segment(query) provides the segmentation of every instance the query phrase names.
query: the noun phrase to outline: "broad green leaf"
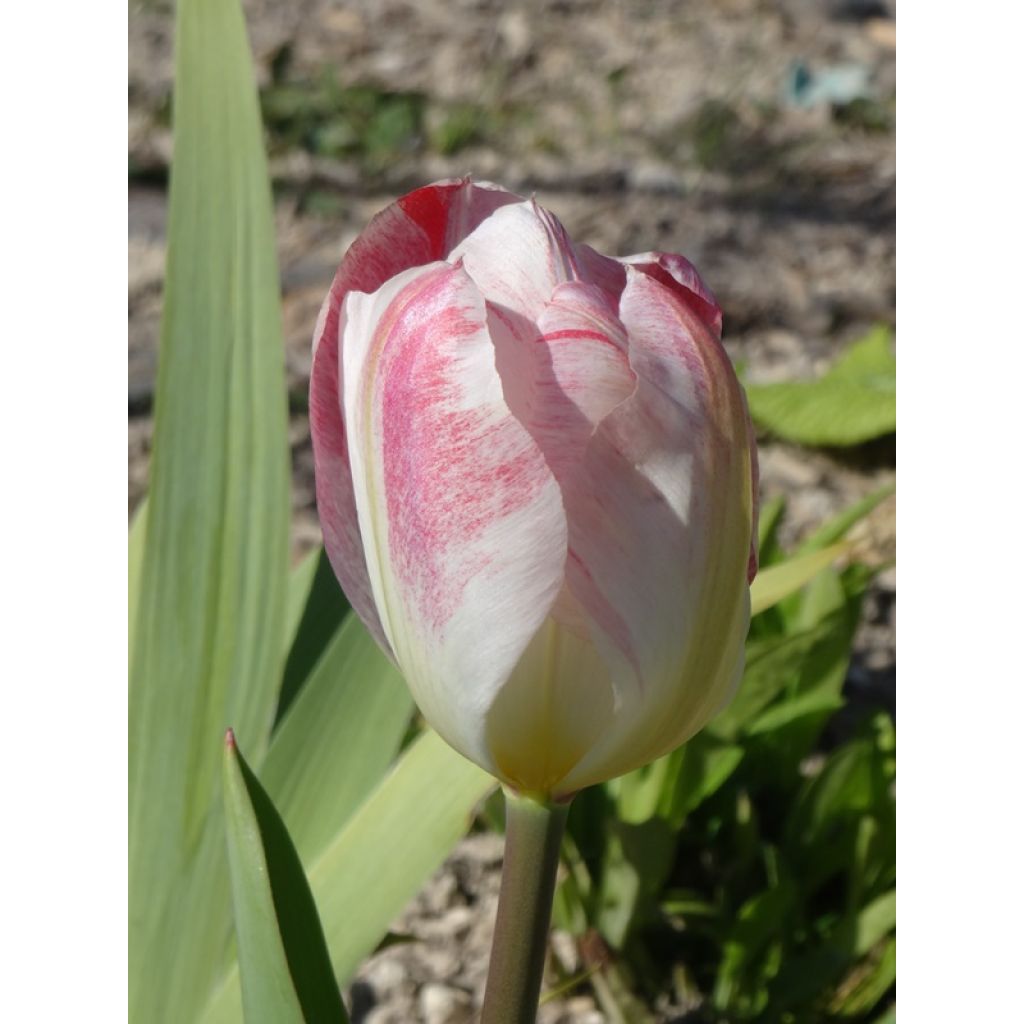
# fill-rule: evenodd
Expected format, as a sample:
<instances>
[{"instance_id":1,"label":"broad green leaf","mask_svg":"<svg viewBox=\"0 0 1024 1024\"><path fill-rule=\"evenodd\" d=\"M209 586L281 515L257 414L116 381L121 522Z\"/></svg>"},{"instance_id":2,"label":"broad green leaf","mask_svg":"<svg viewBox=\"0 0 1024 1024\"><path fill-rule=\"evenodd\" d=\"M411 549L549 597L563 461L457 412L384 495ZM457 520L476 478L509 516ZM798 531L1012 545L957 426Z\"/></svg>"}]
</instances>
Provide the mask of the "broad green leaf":
<instances>
[{"instance_id":1,"label":"broad green leaf","mask_svg":"<svg viewBox=\"0 0 1024 1024\"><path fill-rule=\"evenodd\" d=\"M891 352L889 332L881 327L854 344L823 377L813 381L797 381L745 386L751 414L758 425L787 440L809 445L849 446L891 433L896 430L896 386L895 359Z\"/></svg>"},{"instance_id":2,"label":"broad green leaf","mask_svg":"<svg viewBox=\"0 0 1024 1024\"><path fill-rule=\"evenodd\" d=\"M853 948L855 955L860 956L865 954L870 950L896 926L896 891L892 890L874 900L857 915Z\"/></svg>"},{"instance_id":3,"label":"broad green leaf","mask_svg":"<svg viewBox=\"0 0 1024 1024\"><path fill-rule=\"evenodd\" d=\"M261 769L262 780L285 821L296 845L307 864L318 855L380 780L397 754L414 706L404 681L356 616L350 615L336 632L277 728Z\"/></svg>"},{"instance_id":4,"label":"broad green leaf","mask_svg":"<svg viewBox=\"0 0 1024 1024\"><path fill-rule=\"evenodd\" d=\"M862 338L848 347L835 362L827 376L840 379L861 380L875 378L887 381L895 377L896 369L896 361L892 346L892 332L886 325L877 325Z\"/></svg>"},{"instance_id":5,"label":"broad green leaf","mask_svg":"<svg viewBox=\"0 0 1024 1024\"><path fill-rule=\"evenodd\" d=\"M838 544L824 549L799 556L769 567L758 573L751 585L751 615L756 615L773 606L808 583L814 576L829 565L846 550L846 545Z\"/></svg>"},{"instance_id":6,"label":"broad green leaf","mask_svg":"<svg viewBox=\"0 0 1024 1024\"><path fill-rule=\"evenodd\" d=\"M346 984L358 966L386 934L391 923L441 863L471 823L474 809L496 784L491 777L450 749L435 733L422 734L403 754L399 761L317 857L308 863L308 877L320 913L336 976ZM204 1024L238 1024L242 1017L237 965L228 970L201 1019Z\"/></svg>"},{"instance_id":7,"label":"broad green leaf","mask_svg":"<svg viewBox=\"0 0 1024 1024\"><path fill-rule=\"evenodd\" d=\"M171 173L167 264L151 472L130 669L129 712L129 1017L140 1024L191 1021L215 978L230 934L226 860L218 798L220 741L230 721L257 760L264 750L281 670L289 514L285 379L271 200L253 70L238 0L181 0L177 11L174 116L174 159Z\"/></svg>"},{"instance_id":8,"label":"broad green leaf","mask_svg":"<svg viewBox=\"0 0 1024 1024\"><path fill-rule=\"evenodd\" d=\"M335 577L322 546L306 558L291 574L288 593L287 646L288 653L284 668L277 710L277 721L280 722L339 628L349 609L348 603Z\"/></svg>"},{"instance_id":9,"label":"broad green leaf","mask_svg":"<svg viewBox=\"0 0 1024 1024\"><path fill-rule=\"evenodd\" d=\"M245 1024L327 1024L347 1021L315 905L299 856L277 811L244 760L229 731L224 753L223 774L226 826Z\"/></svg>"}]
</instances>

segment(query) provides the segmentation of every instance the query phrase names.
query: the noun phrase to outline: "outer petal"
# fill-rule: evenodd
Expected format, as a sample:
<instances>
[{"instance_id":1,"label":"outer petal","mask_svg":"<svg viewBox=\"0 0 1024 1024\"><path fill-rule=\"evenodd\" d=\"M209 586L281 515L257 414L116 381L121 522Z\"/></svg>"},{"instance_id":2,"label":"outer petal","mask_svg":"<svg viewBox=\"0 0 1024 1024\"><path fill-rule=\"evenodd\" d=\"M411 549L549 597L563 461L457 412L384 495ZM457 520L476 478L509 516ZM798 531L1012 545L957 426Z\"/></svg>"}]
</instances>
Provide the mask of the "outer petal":
<instances>
[{"instance_id":1,"label":"outer petal","mask_svg":"<svg viewBox=\"0 0 1024 1024\"><path fill-rule=\"evenodd\" d=\"M714 295L701 278L693 264L677 253L649 252L622 258L621 262L636 268L673 290L683 301L687 303L719 339L722 332L722 311Z\"/></svg>"},{"instance_id":2,"label":"outer petal","mask_svg":"<svg viewBox=\"0 0 1024 1024\"><path fill-rule=\"evenodd\" d=\"M533 323L538 319L557 284L579 278L580 270L576 253L565 229L557 219L531 200L505 206L497 211L461 242L451 253L451 260L461 259L466 270L482 292L489 306L513 313Z\"/></svg>"},{"instance_id":3,"label":"outer petal","mask_svg":"<svg viewBox=\"0 0 1024 1024\"><path fill-rule=\"evenodd\" d=\"M462 268L437 264L400 273L371 296L352 291L347 298L344 342L345 410L357 512L372 589L385 635L426 719L456 748L490 770L496 770L484 739L484 714L543 621L563 584L566 547L566 524L559 489L538 447L504 402L482 297Z\"/></svg>"},{"instance_id":4,"label":"outer petal","mask_svg":"<svg viewBox=\"0 0 1024 1024\"><path fill-rule=\"evenodd\" d=\"M346 433L340 397L344 389L339 358L339 340L344 330L341 313L345 295L350 291L373 292L388 279L403 270L445 258L450 250L500 206L521 201L520 197L491 185L473 185L467 179L426 186L407 195L378 214L346 253L321 310L314 334L314 352L310 386L310 421L314 453L318 509L329 559L352 605L382 646L387 646L371 592L356 515Z\"/></svg>"},{"instance_id":5,"label":"outer petal","mask_svg":"<svg viewBox=\"0 0 1024 1024\"><path fill-rule=\"evenodd\" d=\"M622 653L636 668L635 682L622 674L615 688L621 703L611 729L559 784L564 793L622 773L658 757L696 732L727 698L735 680L750 610L746 571L754 520L750 444L744 398L724 350L687 301L646 273L629 269L619 311L629 337L631 363L640 381L634 396L611 411L596 432L575 485L565 492L572 551L581 569L570 575L570 586L586 608L603 600L624 617L628 644ZM622 648L622 639L606 634L604 639Z\"/></svg>"}]
</instances>

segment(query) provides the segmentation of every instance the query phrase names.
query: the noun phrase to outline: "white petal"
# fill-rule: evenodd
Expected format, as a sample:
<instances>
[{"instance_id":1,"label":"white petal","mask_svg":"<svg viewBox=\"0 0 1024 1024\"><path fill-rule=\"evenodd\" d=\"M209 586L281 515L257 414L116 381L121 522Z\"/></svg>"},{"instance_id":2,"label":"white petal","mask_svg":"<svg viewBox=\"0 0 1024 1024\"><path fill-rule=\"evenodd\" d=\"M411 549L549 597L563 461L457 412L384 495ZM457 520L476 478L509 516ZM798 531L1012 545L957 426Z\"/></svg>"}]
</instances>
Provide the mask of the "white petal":
<instances>
[{"instance_id":1,"label":"white petal","mask_svg":"<svg viewBox=\"0 0 1024 1024\"><path fill-rule=\"evenodd\" d=\"M425 717L453 746L493 772L484 734L484 715L547 615L563 583L567 530L558 486L534 440L510 412L503 398L481 295L464 269L441 263L400 274L372 295L351 292L346 302L347 321L344 340L345 413L359 521L370 579L386 637Z\"/></svg>"}]
</instances>

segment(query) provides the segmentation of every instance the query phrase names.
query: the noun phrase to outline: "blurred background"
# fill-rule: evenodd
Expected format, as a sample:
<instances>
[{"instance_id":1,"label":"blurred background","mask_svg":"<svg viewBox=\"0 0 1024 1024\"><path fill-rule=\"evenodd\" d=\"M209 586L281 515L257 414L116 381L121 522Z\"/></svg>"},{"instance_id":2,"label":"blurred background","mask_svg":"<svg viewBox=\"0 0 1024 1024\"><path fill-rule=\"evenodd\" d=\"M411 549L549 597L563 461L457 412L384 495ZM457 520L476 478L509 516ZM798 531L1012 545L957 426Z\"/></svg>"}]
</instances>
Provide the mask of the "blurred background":
<instances>
[{"instance_id":1,"label":"blurred background","mask_svg":"<svg viewBox=\"0 0 1024 1024\"><path fill-rule=\"evenodd\" d=\"M318 309L341 256L371 215L403 192L432 180L469 173L536 196L564 222L573 237L613 256L654 249L682 252L695 263L724 308L724 343L752 387L819 379L852 343L895 330L895 0L639 0L631 3L608 0L348 0L250 0L244 3L258 74L274 188L290 396L293 467L293 552L296 558L319 543L306 408L311 336ZM132 0L129 17L129 511L146 492L164 263L174 5L166 0ZM482 981L500 864L501 838L482 830L466 840L399 925L421 941L395 947L368 964L354 993L354 1020L450 1023L470 1019L466 995ZM790 548L829 517L895 479L895 445L886 424L831 445L772 421L770 408L759 420L763 500L786 498L777 543ZM849 702L890 711L895 693L895 501L888 498L851 534L859 561L877 569L863 600L844 690ZM609 1005L584 982L544 1007L544 1021L614 1021ZM557 936L566 977L586 969L587 949ZM684 996L655 1019L684 1020ZM841 420L849 410L841 393L827 415Z\"/></svg>"}]
</instances>

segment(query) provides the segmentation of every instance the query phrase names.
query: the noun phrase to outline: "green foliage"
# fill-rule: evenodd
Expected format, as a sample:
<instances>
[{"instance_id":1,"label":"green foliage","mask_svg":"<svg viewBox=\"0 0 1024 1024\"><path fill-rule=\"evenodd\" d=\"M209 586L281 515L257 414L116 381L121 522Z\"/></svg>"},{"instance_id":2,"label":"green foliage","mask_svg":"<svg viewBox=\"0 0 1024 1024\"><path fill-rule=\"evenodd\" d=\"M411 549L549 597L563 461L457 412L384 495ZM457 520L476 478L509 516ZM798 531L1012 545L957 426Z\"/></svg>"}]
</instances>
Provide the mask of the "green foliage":
<instances>
[{"instance_id":1,"label":"green foliage","mask_svg":"<svg viewBox=\"0 0 1024 1024\"><path fill-rule=\"evenodd\" d=\"M487 116L486 111L476 105L463 103L451 106L445 113L439 125L429 136L432 148L444 155L452 155L482 138L486 130Z\"/></svg>"},{"instance_id":2,"label":"green foliage","mask_svg":"<svg viewBox=\"0 0 1024 1024\"><path fill-rule=\"evenodd\" d=\"M758 426L784 439L807 445L851 446L891 433L896 429L896 364L888 328L878 327L848 349L825 375L814 381L798 381L746 386L751 416Z\"/></svg>"},{"instance_id":3,"label":"green foliage","mask_svg":"<svg viewBox=\"0 0 1024 1024\"><path fill-rule=\"evenodd\" d=\"M140 1024L242 1021L238 958L245 960L248 1019L344 1019L321 943L295 944L315 918L292 842L307 865L337 978L347 981L358 962L382 940L393 918L469 826L475 805L494 787L491 779L428 733L398 756L409 729L411 699L395 671L348 609L320 551L288 575L289 477L284 361L270 191L251 59L238 0L181 0L178 6L174 132L166 283L149 494L129 533L129 1019ZM238 758L228 758L226 803L222 794L222 736L231 725L266 784L267 796ZM381 115L372 138L384 149L400 118ZM231 888L241 941L233 940ZM389 886L372 885L383 866Z\"/></svg>"},{"instance_id":4,"label":"green foliage","mask_svg":"<svg viewBox=\"0 0 1024 1024\"><path fill-rule=\"evenodd\" d=\"M215 975L229 938L230 918L219 782L221 736L231 722L257 759L265 748L280 678L287 569L289 516L285 389L278 284L270 198L252 70L241 12L232 0L183 0L178 9L175 106L175 165L171 181L167 265L149 497L145 509L145 533L134 538L136 570L129 694L129 1000L132 1019L149 1022L190 1020Z\"/></svg>"},{"instance_id":5,"label":"green foliage","mask_svg":"<svg viewBox=\"0 0 1024 1024\"><path fill-rule=\"evenodd\" d=\"M824 526L788 560L774 547L782 506L769 508L760 547L775 576L791 585L762 589L748 645L746 674L735 701L685 746L652 765L579 796L571 810L563 856L566 873L556 900L556 921L593 946L595 931L614 953L590 980L610 1020L647 1020L636 993L651 1001L673 987L683 1003L702 1006L702 1020L805 1023L876 1017L884 1010L895 977L895 735L892 720L884 709L838 718L845 703L842 691L869 571L855 564L840 570L831 566L845 533L890 491L885 489ZM812 579L799 567L823 553Z\"/></svg>"},{"instance_id":6,"label":"green foliage","mask_svg":"<svg viewBox=\"0 0 1024 1024\"><path fill-rule=\"evenodd\" d=\"M231 732L225 745L223 774L228 846L246 1024L323 1024L347 1022L347 1017L333 973L316 907L297 852L278 813L238 750Z\"/></svg>"},{"instance_id":7,"label":"green foliage","mask_svg":"<svg viewBox=\"0 0 1024 1024\"><path fill-rule=\"evenodd\" d=\"M264 121L275 149L301 148L320 156L335 158L350 157L360 158L375 166L382 166L397 156L415 151L422 142L425 98L416 92L395 92L362 85L342 86L333 73L325 70L318 80L310 82L274 82L261 95Z\"/></svg>"},{"instance_id":8,"label":"green foliage","mask_svg":"<svg viewBox=\"0 0 1024 1024\"><path fill-rule=\"evenodd\" d=\"M342 984L349 982L359 964L386 936L389 925L442 862L455 843L469 829L475 808L495 786L494 779L455 753L434 734L427 731L410 746L355 811L320 844L309 844L308 852L299 845L322 922L335 974ZM237 962L229 963L200 1020L204 1024L237 1024L241 1019L242 1004Z\"/></svg>"}]
</instances>

